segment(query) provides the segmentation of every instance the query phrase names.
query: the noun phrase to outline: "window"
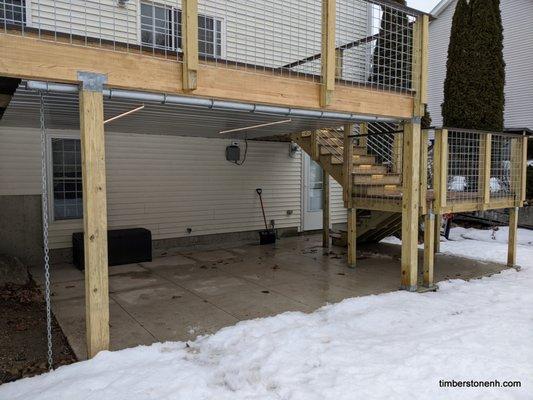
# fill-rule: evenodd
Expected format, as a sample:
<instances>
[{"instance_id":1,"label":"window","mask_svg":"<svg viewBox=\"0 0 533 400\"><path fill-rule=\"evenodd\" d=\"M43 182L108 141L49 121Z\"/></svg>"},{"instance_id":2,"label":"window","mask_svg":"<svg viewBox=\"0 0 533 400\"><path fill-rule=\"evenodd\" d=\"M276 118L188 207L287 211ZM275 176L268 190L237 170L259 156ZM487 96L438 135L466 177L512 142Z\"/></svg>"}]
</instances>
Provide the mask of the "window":
<instances>
[{"instance_id":1,"label":"window","mask_svg":"<svg viewBox=\"0 0 533 400\"><path fill-rule=\"evenodd\" d=\"M51 143L52 156L53 190L53 207L55 220L74 219L78 219L83 217L82 189L82 171L81 166L80 139L52 138Z\"/></svg>"},{"instance_id":2,"label":"window","mask_svg":"<svg viewBox=\"0 0 533 400\"><path fill-rule=\"evenodd\" d=\"M7 25L22 25L25 21L25 0L0 0L0 23Z\"/></svg>"},{"instance_id":3,"label":"window","mask_svg":"<svg viewBox=\"0 0 533 400\"><path fill-rule=\"evenodd\" d=\"M142 44L155 48L165 50L180 51L182 44L182 35L181 10L168 6L158 5L147 3L141 3L141 40ZM203 15L198 15L198 51L201 56L214 57L221 57L222 53L222 20Z\"/></svg>"}]
</instances>

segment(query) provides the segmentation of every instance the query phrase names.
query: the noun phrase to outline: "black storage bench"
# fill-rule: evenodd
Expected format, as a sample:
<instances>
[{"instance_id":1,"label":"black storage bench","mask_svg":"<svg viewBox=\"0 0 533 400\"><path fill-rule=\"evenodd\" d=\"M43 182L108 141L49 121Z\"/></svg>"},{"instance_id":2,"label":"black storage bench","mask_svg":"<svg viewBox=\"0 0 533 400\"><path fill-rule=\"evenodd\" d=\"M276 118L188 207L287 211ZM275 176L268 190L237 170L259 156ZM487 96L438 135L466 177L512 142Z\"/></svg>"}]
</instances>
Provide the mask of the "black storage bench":
<instances>
[{"instance_id":1,"label":"black storage bench","mask_svg":"<svg viewBox=\"0 0 533 400\"><path fill-rule=\"evenodd\" d=\"M108 230L108 265L120 265L141 262L152 261L152 246L151 233L148 229L140 228L134 228L130 229ZM73 259L74 265L82 271L84 268L84 243L83 232L72 233Z\"/></svg>"}]
</instances>

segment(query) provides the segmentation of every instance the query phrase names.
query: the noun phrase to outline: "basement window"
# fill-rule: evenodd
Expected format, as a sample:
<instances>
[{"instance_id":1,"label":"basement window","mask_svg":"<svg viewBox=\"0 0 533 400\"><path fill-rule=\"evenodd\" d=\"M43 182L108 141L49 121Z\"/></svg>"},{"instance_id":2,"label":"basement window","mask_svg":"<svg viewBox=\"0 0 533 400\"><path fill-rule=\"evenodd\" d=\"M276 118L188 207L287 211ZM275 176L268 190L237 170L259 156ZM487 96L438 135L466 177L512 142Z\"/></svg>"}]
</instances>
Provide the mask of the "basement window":
<instances>
[{"instance_id":1,"label":"basement window","mask_svg":"<svg viewBox=\"0 0 533 400\"><path fill-rule=\"evenodd\" d=\"M52 164L53 206L54 220L79 219L83 218L82 185L81 149L80 139L52 138L51 143L52 156L51 158Z\"/></svg>"},{"instance_id":2,"label":"basement window","mask_svg":"<svg viewBox=\"0 0 533 400\"><path fill-rule=\"evenodd\" d=\"M4 25L23 25L25 22L25 0L0 0L0 22Z\"/></svg>"},{"instance_id":3,"label":"basement window","mask_svg":"<svg viewBox=\"0 0 533 400\"><path fill-rule=\"evenodd\" d=\"M180 52L182 47L182 25L181 21L182 15L181 10L170 6L141 2L141 41L143 46L164 50L176 51ZM222 57L222 20L204 15L198 14L198 51L200 56L218 58Z\"/></svg>"}]
</instances>

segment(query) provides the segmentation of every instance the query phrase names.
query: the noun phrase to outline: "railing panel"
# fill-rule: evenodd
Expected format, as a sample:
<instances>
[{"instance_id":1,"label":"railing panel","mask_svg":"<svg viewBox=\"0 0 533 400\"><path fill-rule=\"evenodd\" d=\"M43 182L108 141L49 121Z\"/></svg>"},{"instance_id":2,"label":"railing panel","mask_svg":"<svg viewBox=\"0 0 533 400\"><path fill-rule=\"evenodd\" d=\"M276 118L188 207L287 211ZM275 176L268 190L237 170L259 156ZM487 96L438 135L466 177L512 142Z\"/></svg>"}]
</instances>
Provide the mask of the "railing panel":
<instances>
[{"instance_id":1,"label":"railing panel","mask_svg":"<svg viewBox=\"0 0 533 400\"><path fill-rule=\"evenodd\" d=\"M520 206L524 195L524 175L526 160L525 146L526 142L523 136L510 134L449 128L445 130L436 130L435 143L435 165L441 168L434 168L435 174L433 178L437 208L442 209L447 212L471 211L496 208ZM442 156L443 148L447 149L446 155ZM446 136L442 136L444 131L448 132Z\"/></svg>"},{"instance_id":2,"label":"railing panel","mask_svg":"<svg viewBox=\"0 0 533 400\"><path fill-rule=\"evenodd\" d=\"M244 69L251 72L304 78L311 82L321 82L322 44L323 26L322 22L323 0L198 0L198 56L202 64L218 67ZM0 32L111 50L131 52L182 62L183 35L182 18L183 2L176 0L147 1L104 0L0 0ZM335 18L335 43L337 84L362 86L376 89L406 92L412 91L413 25L418 12L385 0L337 0Z\"/></svg>"},{"instance_id":3,"label":"railing panel","mask_svg":"<svg viewBox=\"0 0 533 400\"><path fill-rule=\"evenodd\" d=\"M512 136L493 134L492 139L491 165L490 182L490 199L501 199L506 198L514 200L519 200L521 187L521 171L523 163L522 156L522 137L518 136L512 137Z\"/></svg>"},{"instance_id":4,"label":"railing panel","mask_svg":"<svg viewBox=\"0 0 533 400\"><path fill-rule=\"evenodd\" d=\"M416 19L416 15L408 10L383 2L375 1L339 1L337 5L337 18L336 47L338 52L337 75L338 81L348 85L362 85L383 90L410 91L413 87L412 80L413 46L413 25Z\"/></svg>"}]
</instances>

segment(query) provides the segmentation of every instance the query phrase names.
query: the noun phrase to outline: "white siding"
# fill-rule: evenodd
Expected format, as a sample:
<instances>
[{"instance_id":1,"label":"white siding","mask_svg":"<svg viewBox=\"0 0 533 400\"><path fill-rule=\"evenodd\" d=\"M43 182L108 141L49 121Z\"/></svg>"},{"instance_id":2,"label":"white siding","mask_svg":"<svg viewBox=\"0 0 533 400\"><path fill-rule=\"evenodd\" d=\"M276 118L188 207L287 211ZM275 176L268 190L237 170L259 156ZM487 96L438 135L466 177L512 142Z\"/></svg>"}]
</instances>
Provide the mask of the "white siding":
<instances>
[{"instance_id":1,"label":"white siding","mask_svg":"<svg viewBox=\"0 0 533 400\"><path fill-rule=\"evenodd\" d=\"M274 219L278 228L295 227L300 228L301 214L301 164L300 153L294 159L288 156L288 143L250 141L245 166L237 166L225 161L225 148L230 141L224 140L170 136L106 133L108 213L109 228L144 227L151 230L154 239L161 239L188 236L187 228L192 228L192 236L219 233L236 232L261 229L263 224L258 198L254 190L259 187L263 189L267 220ZM0 195L40 194L40 132L35 129L0 127ZM50 226L50 248L70 247L72 232L82 230L81 220L53 221ZM343 222L342 195L339 184L334 183L332 192L332 222ZM54 131L50 135L55 133L76 135L76 132Z\"/></svg>"},{"instance_id":2,"label":"white siding","mask_svg":"<svg viewBox=\"0 0 533 400\"><path fill-rule=\"evenodd\" d=\"M220 19L223 25L222 58L230 61L247 63L264 67L278 67L321 52L321 0L215 0L200 0L198 8L200 14ZM140 1L128 1L125 7L120 7L116 0L97 1L93 0L29 0L27 26L34 28L116 42L126 42L132 44L140 44ZM337 45L344 44L365 36L369 34L368 19L370 10L366 1L360 0L339 0L336 39ZM362 46L346 52L346 62L352 63L357 62L348 73L344 73L344 78L361 78L365 72L358 63L364 63L368 56L366 47ZM320 62L313 62L295 69L295 71L320 73ZM181 10L181 1L159 0L152 3L175 7Z\"/></svg>"},{"instance_id":3,"label":"white siding","mask_svg":"<svg viewBox=\"0 0 533 400\"><path fill-rule=\"evenodd\" d=\"M533 2L529 0L505 0L501 2L502 17L504 28L504 56L506 63L506 86L505 127L528 127L533 129L533 30L530 25L533 20ZM429 109L435 126L442 126L441 105L443 101L443 85L445 80L447 55L451 25L456 2L454 0L430 25L429 80Z\"/></svg>"}]
</instances>

